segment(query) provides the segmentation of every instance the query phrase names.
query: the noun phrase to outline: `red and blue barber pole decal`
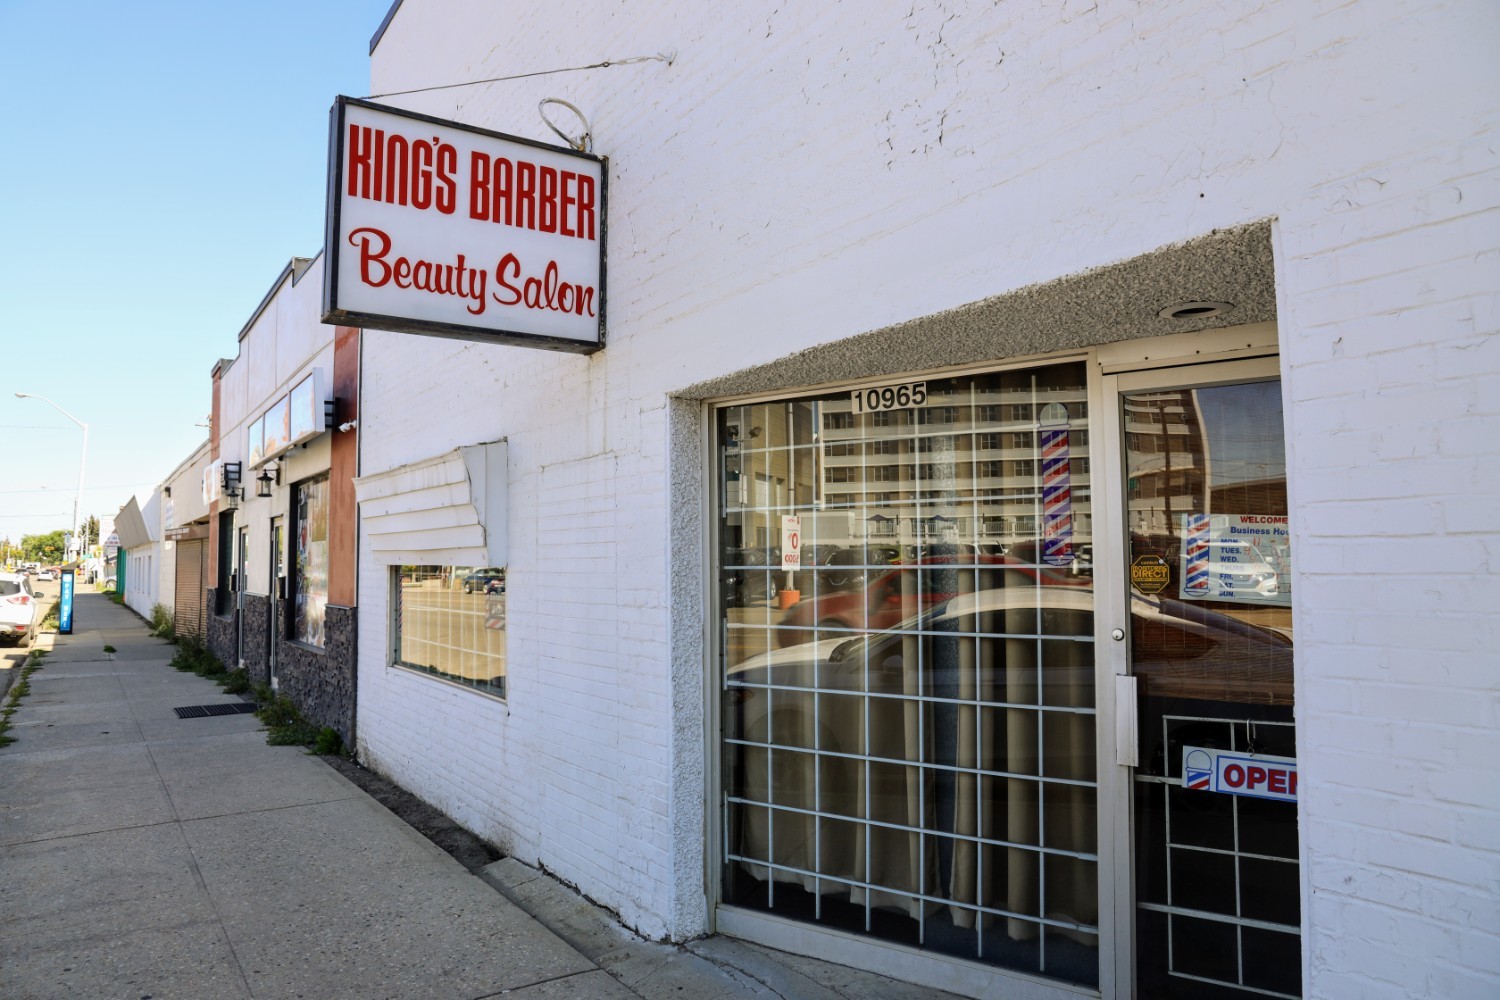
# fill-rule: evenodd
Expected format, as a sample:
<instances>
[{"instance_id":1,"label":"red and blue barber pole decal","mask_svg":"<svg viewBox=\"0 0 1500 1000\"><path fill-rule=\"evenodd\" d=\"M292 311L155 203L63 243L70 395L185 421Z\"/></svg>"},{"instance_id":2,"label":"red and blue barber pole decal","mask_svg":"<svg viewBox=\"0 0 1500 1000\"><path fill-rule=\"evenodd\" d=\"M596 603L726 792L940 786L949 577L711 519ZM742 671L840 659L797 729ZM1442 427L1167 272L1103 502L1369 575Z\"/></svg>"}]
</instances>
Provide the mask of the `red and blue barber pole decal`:
<instances>
[{"instance_id":1,"label":"red and blue barber pole decal","mask_svg":"<svg viewBox=\"0 0 1500 1000\"><path fill-rule=\"evenodd\" d=\"M1210 518L1205 514L1184 514L1184 538L1185 570L1182 590L1185 595L1194 596L1206 595L1210 591L1209 568L1209 558Z\"/></svg>"},{"instance_id":2,"label":"red and blue barber pole decal","mask_svg":"<svg viewBox=\"0 0 1500 1000\"><path fill-rule=\"evenodd\" d=\"M1209 790L1214 776L1214 758L1208 751L1201 749L1190 749L1184 754L1183 773L1183 785L1193 790Z\"/></svg>"},{"instance_id":3,"label":"red and blue barber pole decal","mask_svg":"<svg viewBox=\"0 0 1500 1000\"><path fill-rule=\"evenodd\" d=\"M1072 547L1073 526L1071 500L1069 429L1066 409L1058 404L1052 404L1044 409L1039 427L1039 443L1042 461L1043 539L1042 561L1050 565L1059 566L1070 564L1074 558Z\"/></svg>"}]
</instances>

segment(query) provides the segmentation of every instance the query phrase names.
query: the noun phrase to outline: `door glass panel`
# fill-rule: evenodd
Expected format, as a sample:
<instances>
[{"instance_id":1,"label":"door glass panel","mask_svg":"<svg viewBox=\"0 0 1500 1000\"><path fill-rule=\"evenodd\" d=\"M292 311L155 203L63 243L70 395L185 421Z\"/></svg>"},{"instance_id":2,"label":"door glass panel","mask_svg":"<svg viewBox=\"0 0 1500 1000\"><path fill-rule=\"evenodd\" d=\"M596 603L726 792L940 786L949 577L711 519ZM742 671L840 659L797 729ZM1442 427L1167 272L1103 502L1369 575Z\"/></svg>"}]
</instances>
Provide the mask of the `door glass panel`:
<instances>
[{"instance_id":1,"label":"door glass panel","mask_svg":"<svg viewBox=\"0 0 1500 1000\"><path fill-rule=\"evenodd\" d=\"M1093 625L1092 515L1084 364L1069 363L721 408L717 415L717 517L723 759L724 902L1074 983L1098 984L1098 836Z\"/></svg>"},{"instance_id":2,"label":"door glass panel","mask_svg":"<svg viewBox=\"0 0 1500 1000\"><path fill-rule=\"evenodd\" d=\"M1280 384L1264 381L1202 388L1143 391L1122 396L1131 606L1130 654L1139 692L1140 762L1135 778L1138 987L1141 997L1177 1000L1299 995L1300 962L1295 733L1293 722L1291 564Z\"/></svg>"}]
</instances>

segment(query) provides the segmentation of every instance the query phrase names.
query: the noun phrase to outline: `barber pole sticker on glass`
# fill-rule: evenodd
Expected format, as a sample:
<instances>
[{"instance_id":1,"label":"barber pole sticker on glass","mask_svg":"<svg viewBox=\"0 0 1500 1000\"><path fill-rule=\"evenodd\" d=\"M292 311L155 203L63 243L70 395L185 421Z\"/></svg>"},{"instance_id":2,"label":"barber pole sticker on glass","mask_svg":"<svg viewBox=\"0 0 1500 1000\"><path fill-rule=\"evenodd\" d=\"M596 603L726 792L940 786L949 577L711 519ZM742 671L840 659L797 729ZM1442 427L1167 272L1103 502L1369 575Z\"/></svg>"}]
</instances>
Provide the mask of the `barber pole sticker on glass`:
<instances>
[{"instance_id":1,"label":"barber pole sticker on glass","mask_svg":"<svg viewBox=\"0 0 1500 1000\"><path fill-rule=\"evenodd\" d=\"M1184 539L1183 544L1183 557L1184 563L1182 592L1184 596L1204 596L1210 591L1209 561L1210 518L1203 514L1189 514L1183 516Z\"/></svg>"},{"instance_id":2,"label":"barber pole sticker on glass","mask_svg":"<svg viewBox=\"0 0 1500 1000\"><path fill-rule=\"evenodd\" d=\"M1297 762L1293 758L1237 753L1207 748L1183 746L1182 784L1185 789L1291 802L1296 802L1298 781Z\"/></svg>"},{"instance_id":3,"label":"barber pole sticker on glass","mask_svg":"<svg viewBox=\"0 0 1500 1000\"><path fill-rule=\"evenodd\" d=\"M1067 410L1062 404L1052 403L1042 408L1039 421L1039 444L1041 455L1043 509L1043 562L1057 567L1073 562L1072 538L1073 532L1071 493L1069 426Z\"/></svg>"}]
</instances>

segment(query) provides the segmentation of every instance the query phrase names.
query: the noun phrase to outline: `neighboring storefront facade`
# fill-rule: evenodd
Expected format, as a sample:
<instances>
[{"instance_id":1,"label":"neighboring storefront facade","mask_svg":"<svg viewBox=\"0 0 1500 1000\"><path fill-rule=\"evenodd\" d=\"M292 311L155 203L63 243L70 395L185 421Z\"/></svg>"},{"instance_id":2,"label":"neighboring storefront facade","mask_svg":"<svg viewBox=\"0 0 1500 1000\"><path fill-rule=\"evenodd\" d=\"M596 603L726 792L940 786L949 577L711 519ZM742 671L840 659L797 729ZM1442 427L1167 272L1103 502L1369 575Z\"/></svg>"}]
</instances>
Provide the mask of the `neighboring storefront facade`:
<instances>
[{"instance_id":1,"label":"neighboring storefront facade","mask_svg":"<svg viewBox=\"0 0 1500 1000\"><path fill-rule=\"evenodd\" d=\"M239 336L239 354L214 366L213 458L203 478L209 505L207 606L209 646L227 666L245 668L251 679L293 699L309 722L337 730L346 741L354 732L353 656L355 629L352 471L355 446L352 429L339 441L338 423L354 418L358 334L319 323L321 258L295 258L283 271Z\"/></svg>"},{"instance_id":2,"label":"neighboring storefront facade","mask_svg":"<svg viewBox=\"0 0 1500 1000\"><path fill-rule=\"evenodd\" d=\"M359 755L524 862L545 866L651 938L723 932L982 997L1480 996L1500 979L1481 956L1499 929L1492 904L1500 814L1481 763L1495 747L1492 664L1497 424L1495 128L1500 106L1486 44L1496 23L1480 6L1305 8L1015 11L854 8L648 11L621 26L600 3L501 13L477 2L398 2L371 54L375 94L676 50L674 59L383 99L409 110L542 140L537 101L559 96L583 108L609 167L606 346L589 357L367 330L361 352Z\"/></svg>"},{"instance_id":3,"label":"neighboring storefront facade","mask_svg":"<svg viewBox=\"0 0 1500 1000\"><path fill-rule=\"evenodd\" d=\"M162 548L163 552L162 580L163 602L173 613L173 629L176 635L202 641L206 638L207 621L208 539L209 512L203 488L204 473L209 463L210 443L206 440L167 477L161 487Z\"/></svg>"},{"instance_id":4,"label":"neighboring storefront facade","mask_svg":"<svg viewBox=\"0 0 1500 1000\"><path fill-rule=\"evenodd\" d=\"M161 600L162 547L160 518L161 500L159 488L131 497L115 516L116 532L119 537L119 561L123 564L121 593L127 605L149 621L153 606Z\"/></svg>"}]
</instances>

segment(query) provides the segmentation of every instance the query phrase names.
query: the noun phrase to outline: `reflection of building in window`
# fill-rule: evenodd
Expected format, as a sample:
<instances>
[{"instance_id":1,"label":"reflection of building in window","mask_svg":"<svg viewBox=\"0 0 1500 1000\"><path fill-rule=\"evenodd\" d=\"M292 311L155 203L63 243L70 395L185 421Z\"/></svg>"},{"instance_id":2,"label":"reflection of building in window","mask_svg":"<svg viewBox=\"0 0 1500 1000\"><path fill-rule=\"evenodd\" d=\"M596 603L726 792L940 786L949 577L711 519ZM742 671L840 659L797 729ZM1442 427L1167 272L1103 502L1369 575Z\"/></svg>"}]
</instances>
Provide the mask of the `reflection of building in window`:
<instances>
[{"instance_id":1,"label":"reflection of building in window","mask_svg":"<svg viewBox=\"0 0 1500 1000\"><path fill-rule=\"evenodd\" d=\"M723 540L727 549L779 546L783 515L801 514L804 544L843 547L869 536L866 520L876 512L888 519L881 530L905 544L917 541L920 523L938 513L954 519L944 532L956 542L1021 543L1036 525L1041 497L1035 419L1045 406L1064 406L1070 421L1072 508L1076 538L1083 539L1091 529L1087 451L1086 390L1070 366L1054 366L1058 373L1037 377L1053 368L927 380L928 405L858 413L853 400L844 393L725 407L720 442L724 444L721 493L726 502Z\"/></svg>"},{"instance_id":2,"label":"reflection of building in window","mask_svg":"<svg viewBox=\"0 0 1500 1000\"><path fill-rule=\"evenodd\" d=\"M293 514L294 549L291 579L293 615L291 639L319 647L325 645L325 618L328 599L328 580L329 560L328 527L329 483L327 474L319 478L300 483L296 486Z\"/></svg>"},{"instance_id":3,"label":"reflection of building in window","mask_svg":"<svg viewBox=\"0 0 1500 1000\"><path fill-rule=\"evenodd\" d=\"M506 686L506 571L504 567L404 566L392 568L392 601L394 610L395 665L418 670L483 692L504 697Z\"/></svg>"},{"instance_id":4,"label":"reflection of building in window","mask_svg":"<svg viewBox=\"0 0 1500 1000\"><path fill-rule=\"evenodd\" d=\"M1202 421L1197 410L1195 392L1188 390L1166 390L1127 396L1123 402L1128 467L1132 470L1129 482L1131 531L1172 537L1177 534L1176 518L1183 513L1206 510L1206 445Z\"/></svg>"}]
</instances>

